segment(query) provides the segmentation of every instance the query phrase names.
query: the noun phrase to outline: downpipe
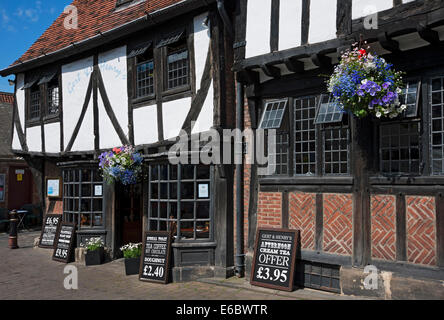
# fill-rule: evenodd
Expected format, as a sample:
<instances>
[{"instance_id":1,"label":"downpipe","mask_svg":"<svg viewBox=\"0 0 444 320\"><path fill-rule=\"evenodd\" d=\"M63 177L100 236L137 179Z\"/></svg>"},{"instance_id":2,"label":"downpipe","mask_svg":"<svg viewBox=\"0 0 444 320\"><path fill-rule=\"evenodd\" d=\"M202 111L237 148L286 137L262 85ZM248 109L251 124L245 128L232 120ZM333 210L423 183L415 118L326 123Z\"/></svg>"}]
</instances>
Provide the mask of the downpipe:
<instances>
[{"instance_id":1,"label":"downpipe","mask_svg":"<svg viewBox=\"0 0 444 320\"><path fill-rule=\"evenodd\" d=\"M240 164L236 164L236 236L236 246L235 273L237 277L242 278L245 276L245 262L244 239L244 193L243 170L243 162ZM242 132L244 128L243 124L244 118L243 116L244 88L240 82L236 82L236 128ZM243 153L241 158L243 159ZM242 141L237 143L242 143Z\"/></svg>"},{"instance_id":2,"label":"downpipe","mask_svg":"<svg viewBox=\"0 0 444 320\"><path fill-rule=\"evenodd\" d=\"M225 8L225 1L223 0L217 0L217 5L218 11L221 17L224 24L225 31L229 34L230 38L233 39L234 37L234 30L231 21Z\"/></svg>"}]
</instances>

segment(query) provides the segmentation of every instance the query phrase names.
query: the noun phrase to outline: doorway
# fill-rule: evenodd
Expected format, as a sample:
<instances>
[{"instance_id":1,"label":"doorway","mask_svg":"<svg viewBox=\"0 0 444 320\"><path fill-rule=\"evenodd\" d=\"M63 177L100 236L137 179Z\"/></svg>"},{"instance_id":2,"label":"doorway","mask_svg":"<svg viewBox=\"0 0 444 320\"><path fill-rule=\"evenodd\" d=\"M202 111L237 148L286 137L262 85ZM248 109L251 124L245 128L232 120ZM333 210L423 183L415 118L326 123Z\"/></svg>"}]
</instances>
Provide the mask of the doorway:
<instances>
[{"instance_id":1,"label":"doorway","mask_svg":"<svg viewBox=\"0 0 444 320\"><path fill-rule=\"evenodd\" d=\"M143 207L142 184L138 184L130 186L116 185L116 239L118 248L129 243L142 243L143 221Z\"/></svg>"}]
</instances>

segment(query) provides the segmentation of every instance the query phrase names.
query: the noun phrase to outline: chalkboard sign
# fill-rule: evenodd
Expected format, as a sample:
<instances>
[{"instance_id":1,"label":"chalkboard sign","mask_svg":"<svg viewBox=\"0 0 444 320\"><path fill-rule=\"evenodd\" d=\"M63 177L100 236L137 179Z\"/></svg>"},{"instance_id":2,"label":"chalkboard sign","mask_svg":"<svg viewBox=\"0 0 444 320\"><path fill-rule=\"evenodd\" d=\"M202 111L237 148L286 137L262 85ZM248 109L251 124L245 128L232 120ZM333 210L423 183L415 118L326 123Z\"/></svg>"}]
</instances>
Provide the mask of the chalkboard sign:
<instances>
[{"instance_id":1,"label":"chalkboard sign","mask_svg":"<svg viewBox=\"0 0 444 320\"><path fill-rule=\"evenodd\" d=\"M251 284L256 286L285 291L293 291L293 283L295 268L296 251L299 238L299 231L283 229L268 229L262 228L258 230L257 235L251 275Z\"/></svg>"},{"instance_id":2,"label":"chalkboard sign","mask_svg":"<svg viewBox=\"0 0 444 320\"><path fill-rule=\"evenodd\" d=\"M157 232L154 231L150 232L146 232L144 238L141 263L140 265L139 278L142 281L161 283L167 284L169 279L170 259L172 236L171 232Z\"/></svg>"},{"instance_id":3,"label":"chalkboard sign","mask_svg":"<svg viewBox=\"0 0 444 320\"><path fill-rule=\"evenodd\" d=\"M56 240L55 245L53 256L53 260L66 263L70 262L72 251L75 234L75 224L71 223L62 223L59 229Z\"/></svg>"},{"instance_id":4,"label":"chalkboard sign","mask_svg":"<svg viewBox=\"0 0 444 320\"><path fill-rule=\"evenodd\" d=\"M62 219L62 215L46 215L43 224L42 231L40 239L39 246L41 248L53 249L54 247L55 242L57 233Z\"/></svg>"}]
</instances>

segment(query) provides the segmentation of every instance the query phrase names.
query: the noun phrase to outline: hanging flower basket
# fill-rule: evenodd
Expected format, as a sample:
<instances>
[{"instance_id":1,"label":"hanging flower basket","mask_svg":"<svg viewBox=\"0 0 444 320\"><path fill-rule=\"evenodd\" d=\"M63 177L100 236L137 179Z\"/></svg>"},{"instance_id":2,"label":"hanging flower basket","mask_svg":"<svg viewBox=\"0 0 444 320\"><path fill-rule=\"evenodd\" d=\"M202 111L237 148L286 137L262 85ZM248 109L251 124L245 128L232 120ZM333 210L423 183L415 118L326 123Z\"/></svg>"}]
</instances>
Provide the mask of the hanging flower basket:
<instances>
[{"instance_id":1,"label":"hanging flower basket","mask_svg":"<svg viewBox=\"0 0 444 320\"><path fill-rule=\"evenodd\" d=\"M138 183L142 172L142 167L143 159L141 155L135 152L134 148L130 146L126 146L119 148L115 148L111 151L102 153L99 158L101 164L99 164L104 180L108 183L120 182L124 185L132 185Z\"/></svg>"},{"instance_id":2,"label":"hanging flower basket","mask_svg":"<svg viewBox=\"0 0 444 320\"><path fill-rule=\"evenodd\" d=\"M395 71L392 64L388 63L384 58L370 54L366 49L356 46L353 50L347 50L341 57L339 65L336 66L333 74L328 81L328 89L339 104L345 111L353 114L359 118L363 118L367 116L372 115L378 118L395 118L401 114L407 107L400 103L399 96L402 92L403 84L402 77L403 73Z\"/></svg>"}]
</instances>

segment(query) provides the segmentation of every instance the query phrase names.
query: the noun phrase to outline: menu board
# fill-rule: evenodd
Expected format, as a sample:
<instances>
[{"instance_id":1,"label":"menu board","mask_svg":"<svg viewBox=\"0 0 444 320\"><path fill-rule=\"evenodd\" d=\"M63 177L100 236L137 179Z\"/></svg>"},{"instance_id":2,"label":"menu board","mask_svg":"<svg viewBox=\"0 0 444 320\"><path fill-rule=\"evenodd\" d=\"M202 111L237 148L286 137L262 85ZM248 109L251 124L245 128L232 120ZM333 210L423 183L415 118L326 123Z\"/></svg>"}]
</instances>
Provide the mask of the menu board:
<instances>
[{"instance_id":1,"label":"menu board","mask_svg":"<svg viewBox=\"0 0 444 320\"><path fill-rule=\"evenodd\" d=\"M66 263L70 262L73 245L75 234L75 224L71 223L62 223L59 229L56 240L55 245L53 256L53 260Z\"/></svg>"},{"instance_id":2,"label":"menu board","mask_svg":"<svg viewBox=\"0 0 444 320\"><path fill-rule=\"evenodd\" d=\"M158 232L152 231L150 232L146 232L144 238L141 263L140 267L139 278L142 281L161 283L167 284L168 282L170 270L170 257L172 237L171 232Z\"/></svg>"},{"instance_id":3,"label":"menu board","mask_svg":"<svg viewBox=\"0 0 444 320\"><path fill-rule=\"evenodd\" d=\"M56 237L58 229L62 219L62 215L54 215L48 214L47 216L46 214L43 224L42 231L40 239L39 246L41 248L53 249L54 247Z\"/></svg>"},{"instance_id":4,"label":"menu board","mask_svg":"<svg viewBox=\"0 0 444 320\"><path fill-rule=\"evenodd\" d=\"M262 228L258 230L257 235L251 275L251 284L256 286L285 291L293 291L296 253L297 245L299 241L299 231L284 229L268 229Z\"/></svg>"}]
</instances>

